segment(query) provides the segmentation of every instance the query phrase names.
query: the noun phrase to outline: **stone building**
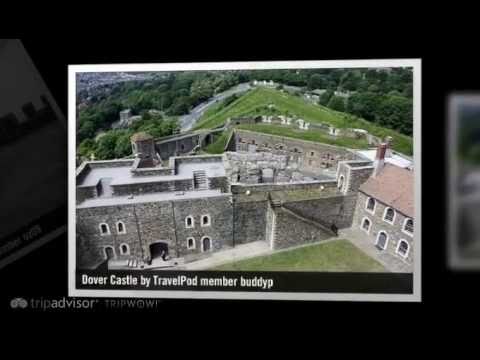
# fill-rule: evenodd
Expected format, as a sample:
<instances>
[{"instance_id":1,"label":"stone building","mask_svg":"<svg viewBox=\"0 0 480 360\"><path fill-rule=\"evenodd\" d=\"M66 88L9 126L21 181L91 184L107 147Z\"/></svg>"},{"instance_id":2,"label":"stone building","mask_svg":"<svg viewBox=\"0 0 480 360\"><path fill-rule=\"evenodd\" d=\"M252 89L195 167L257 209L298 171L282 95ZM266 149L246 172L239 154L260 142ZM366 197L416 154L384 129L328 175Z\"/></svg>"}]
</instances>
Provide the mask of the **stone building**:
<instances>
[{"instance_id":1,"label":"stone building","mask_svg":"<svg viewBox=\"0 0 480 360\"><path fill-rule=\"evenodd\" d=\"M374 163L347 149L326 145L244 131L236 131L228 145L232 149L221 155L170 156L168 159L160 157L157 142L145 134L135 134L131 140L135 159L84 162L77 170L77 189L77 267L82 268L94 268L106 262L110 268L148 268L169 267L207 257L213 252L256 241L266 242L272 250L320 241L337 236L337 232L355 227L363 211L360 205L368 197L374 198L379 209L384 203L396 211L392 224L413 215L404 203L393 203L382 193L383 182L372 184L390 173L388 166L377 174ZM397 252L403 252L404 245L389 228L387 243L380 234L378 243L387 250L399 243ZM410 239L405 260L412 256Z\"/></svg>"},{"instance_id":2,"label":"stone building","mask_svg":"<svg viewBox=\"0 0 480 360\"><path fill-rule=\"evenodd\" d=\"M376 248L378 255L390 262L399 263L397 267L412 269L413 265L414 207L414 172L410 170L384 162L386 147L379 146L372 171L372 175L358 187L358 195L352 228L359 238L364 239L368 246Z\"/></svg>"},{"instance_id":3,"label":"stone building","mask_svg":"<svg viewBox=\"0 0 480 360\"><path fill-rule=\"evenodd\" d=\"M315 173L323 173L329 169L334 173L339 161L364 159L361 156L345 148L321 143L296 139L244 130L236 129L229 144L227 144L227 149L231 151L248 152L270 152L274 154L286 155L289 161L298 163L298 166L301 171Z\"/></svg>"}]
</instances>

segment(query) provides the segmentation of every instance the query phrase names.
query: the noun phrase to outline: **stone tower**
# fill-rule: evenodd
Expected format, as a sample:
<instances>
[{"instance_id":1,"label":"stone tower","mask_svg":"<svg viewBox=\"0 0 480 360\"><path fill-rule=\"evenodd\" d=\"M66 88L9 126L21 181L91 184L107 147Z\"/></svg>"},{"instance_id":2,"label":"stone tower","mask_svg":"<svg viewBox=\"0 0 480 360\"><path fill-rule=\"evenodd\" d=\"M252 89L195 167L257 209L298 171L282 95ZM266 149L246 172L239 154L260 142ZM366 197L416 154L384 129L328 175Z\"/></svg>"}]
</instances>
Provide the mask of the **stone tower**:
<instances>
[{"instance_id":1,"label":"stone tower","mask_svg":"<svg viewBox=\"0 0 480 360\"><path fill-rule=\"evenodd\" d=\"M134 155L140 159L139 167L153 167L159 164L160 162L156 154L155 145L153 137L145 132L134 133L131 138L132 152Z\"/></svg>"}]
</instances>

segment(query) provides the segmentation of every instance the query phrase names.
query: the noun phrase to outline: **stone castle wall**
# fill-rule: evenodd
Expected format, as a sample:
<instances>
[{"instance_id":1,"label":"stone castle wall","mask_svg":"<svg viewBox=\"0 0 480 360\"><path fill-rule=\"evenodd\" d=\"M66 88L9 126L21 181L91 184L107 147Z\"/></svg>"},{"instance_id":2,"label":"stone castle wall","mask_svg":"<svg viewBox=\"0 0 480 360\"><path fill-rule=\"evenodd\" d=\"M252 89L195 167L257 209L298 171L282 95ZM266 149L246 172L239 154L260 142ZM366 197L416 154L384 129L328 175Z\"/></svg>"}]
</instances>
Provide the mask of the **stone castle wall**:
<instances>
[{"instance_id":1,"label":"stone castle wall","mask_svg":"<svg viewBox=\"0 0 480 360\"><path fill-rule=\"evenodd\" d=\"M353 219L356 201L357 198L356 194L350 194L346 196L334 196L317 199L287 202L283 204L284 207L293 211L307 218L316 220L322 223L333 224L339 229L347 228L351 227Z\"/></svg>"},{"instance_id":2,"label":"stone castle wall","mask_svg":"<svg viewBox=\"0 0 480 360\"><path fill-rule=\"evenodd\" d=\"M168 140L164 141L156 142L155 147L156 150L159 154L162 159L165 160L169 159L170 157L188 153L194 149L199 143L200 134L195 134L189 137L175 138Z\"/></svg>"},{"instance_id":3,"label":"stone castle wall","mask_svg":"<svg viewBox=\"0 0 480 360\"><path fill-rule=\"evenodd\" d=\"M179 179L164 181L153 182L132 184L116 185L111 185L113 192L113 196L123 196L132 194L137 195L160 192L185 191L193 190L194 185L193 182L193 178L186 179Z\"/></svg>"},{"instance_id":4,"label":"stone castle wall","mask_svg":"<svg viewBox=\"0 0 480 360\"><path fill-rule=\"evenodd\" d=\"M274 237L274 244L273 249L280 249L324 240L330 238L332 235L313 225L309 222L297 217L293 216L280 208L275 208L276 227Z\"/></svg>"},{"instance_id":5,"label":"stone castle wall","mask_svg":"<svg viewBox=\"0 0 480 360\"><path fill-rule=\"evenodd\" d=\"M318 173L327 168L331 168L335 169L339 161L352 160L361 159L360 156L344 148L325 144L272 135L265 134L244 130L236 129L233 140L235 144L235 151L247 151L251 152L262 151L269 151L275 154L282 155L286 155L292 160L298 161L300 170L314 173Z\"/></svg>"},{"instance_id":6,"label":"stone castle wall","mask_svg":"<svg viewBox=\"0 0 480 360\"><path fill-rule=\"evenodd\" d=\"M337 184L340 190L345 193L354 192L358 191L359 187L370 177L373 171L373 163L369 161L344 161L339 162L337 170Z\"/></svg>"},{"instance_id":7,"label":"stone castle wall","mask_svg":"<svg viewBox=\"0 0 480 360\"><path fill-rule=\"evenodd\" d=\"M274 184L231 184L231 190L232 194L242 194L248 191L255 193L260 192L267 193L265 192L284 191L307 190L318 190L323 187L325 189L330 189L336 187L336 180L314 180L316 181L302 182L296 183Z\"/></svg>"},{"instance_id":8,"label":"stone castle wall","mask_svg":"<svg viewBox=\"0 0 480 360\"><path fill-rule=\"evenodd\" d=\"M76 203L79 204L85 200L91 198L97 197L98 195L97 186L93 185L93 186L76 187Z\"/></svg>"},{"instance_id":9,"label":"stone castle wall","mask_svg":"<svg viewBox=\"0 0 480 360\"><path fill-rule=\"evenodd\" d=\"M196 254L201 252L200 240L206 236L212 239L213 250L217 250L224 246L232 246L232 210L229 195L209 198L169 201L116 206L77 209L77 262L79 268L94 266L105 260L104 253L104 246L113 246L117 259L127 259L132 258L150 260L150 245L157 242L163 242L168 244L170 255L174 257L185 256ZM100 223L107 223L111 232L107 235L100 235ZM117 221L123 221L126 230L126 234L118 234L117 229ZM210 226L201 226L201 215L210 215ZM131 252L127 255L121 255L120 248L121 244L128 244ZM191 228L187 228L185 220L187 216L193 216L195 225ZM187 249L187 241L188 237L193 237L196 245L194 249Z\"/></svg>"},{"instance_id":10,"label":"stone castle wall","mask_svg":"<svg viewBox=\"0 0 480 360\"><path fill-rule=\"evenodd\" d=\"M235 230L234 239L235 245L256 241L262 241L266 240L267 213L268 201L266 196L262 196L264 197L251 200L243 200L235 199L234 210L233 208L234 220L234 232Z\"/></svg>"},{"instance_id":11,"label":"stone castle wall","mask_svg":"<svg viewBox=\"0 0 480 360\"><path fill-rule=\"evenodd\" d=\"M175 226L178 242L178 250L179 256L186 256L201 253L201 239L206 236L212 239L213 252L227 246L232 246L233 238L232 211L231 201L229 196L221 196L219 197L198 199L180 200L173 202L175 217ZM185 220L188 216L192 216L194 220L194 228L187 228L185 224ZM210 225L206 226L201 226L201 217L207 214L210 218ZM192 237L195 239L195 249L187 249L187 238Z\"/></svg>"}]
</instances>

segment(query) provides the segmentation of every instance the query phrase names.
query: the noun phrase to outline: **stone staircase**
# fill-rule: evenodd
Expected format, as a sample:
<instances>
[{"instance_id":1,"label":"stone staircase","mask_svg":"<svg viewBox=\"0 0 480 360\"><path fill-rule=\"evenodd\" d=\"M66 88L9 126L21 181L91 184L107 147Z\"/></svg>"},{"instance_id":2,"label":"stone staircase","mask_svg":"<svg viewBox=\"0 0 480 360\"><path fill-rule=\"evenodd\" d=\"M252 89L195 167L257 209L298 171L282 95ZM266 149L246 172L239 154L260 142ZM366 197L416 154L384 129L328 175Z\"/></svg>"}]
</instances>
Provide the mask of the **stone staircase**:
<instances>
[{"instance_id":1,"label":"stone staircase","mask_svg":"<svg viewBox=\"0 0 480 360\"><path fill-rule=\"evenodd\" d=\"M207 190L208 188L208 184L206 174L207 173L203 170L199 170L197 171L193 171L194 189L197 190Z\"/></svg>"}]
</instances>

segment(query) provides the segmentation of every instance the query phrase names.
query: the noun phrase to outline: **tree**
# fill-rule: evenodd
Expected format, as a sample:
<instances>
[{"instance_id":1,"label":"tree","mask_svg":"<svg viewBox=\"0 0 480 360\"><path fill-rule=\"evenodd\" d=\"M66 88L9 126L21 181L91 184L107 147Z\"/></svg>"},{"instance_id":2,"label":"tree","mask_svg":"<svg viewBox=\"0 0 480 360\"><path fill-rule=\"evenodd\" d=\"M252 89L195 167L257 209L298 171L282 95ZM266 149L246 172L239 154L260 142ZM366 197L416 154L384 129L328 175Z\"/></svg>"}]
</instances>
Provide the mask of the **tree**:
<instances>
[{"instance_id":1,"label":"tree","mask_svg":"<svg viewBox=\"0 0 480 360\"><path fill-rule=\"evenodd\" d=\"M371 121L375 121L376 114L380 105L381 97L375 93L369 92L363 93L356 93L349 97L347 104L346 111L349 113L365 119Z\"/></svg>"},{"instance_id":2,"label":"tree","mask_svg":"<svg viewBox=\"0 0 480 360\"><path fill-rule=\"evenodd\" d=\"M413 105L412 100L401 96L385 96L382 100L375 117L376 122L382 125L401 132L408 135L412 135L413 113Z\"/></svg>"},{"instance_id":3,"label":"tree","mask_svg":"<svg viewBox=\"0 0 480 360\"><path fill-rule=\"evenodd\" d=\"M326 91L320 95L319 102L320 105L327 106L331 98L334 94L335 93L331 90L328 90Z\"/></svg>"},{"instance_id":4,"label":"tree","mask_svg":"<svg viewBox=\"0 0 480 360\"><path fill-rule=\"evenodd\" d=\"M99 138L96 148L97 148L96 155L97 158L102 160L107 159L115 159L115 150L118 134L114 131L108 132Z\"/></svg>"},{"instance_id":5,"label":"tree","mask_svg":"<svg viewBox=\"0 0 480 360\"><path fill-rule=\"evenodd\" d=\"M345 111L345 102L343 98L338 96L333 95L330 99L327 105L327 107L331 108L333 110L342 112Z\"/></svg>"},{"instance_id":6,"label":"tree","mask_svg":"<svg viewBox=\"0 0 480 360\"><path fill-rule=\"evenodd\" d=\"M318 74L314 74L310 76L307 82L307 85L308 89L312 90L317 89L321 89L324 87L324 83L322 75Z\"/></svg>"},{"instance_id":7,"label":"tree","mask_svg":"<svg viewBox=\"0 0 480 360\"><path fill-rule=\"evenodd\" d=\"M96 127L93 121L89 120L83 120L85 121L80 120L79 122L81 123L79 130L77 132L77 141L81 142L86 139L95 137Z\"/></svg>"},{"instance_id":8,"label":"tree","mask_svg":"<svg viewBox=\"0 0 480 360\"><path fill-rule=\"evenodd\" d=\"M84 140L80 143L80 144L77 151L78 154L86 158L89 158L92 153L95 153L95 141L89 138Z\"/></svg>"},{"instance_id":9,"label":"tree","mask_svg":"<svg viewBox=\"0 0 480 360\"><path fill-rule=\"evenodd\" d=\"M175 99L175 100L168 112L171 115L182 115L188 113L190 106L190 98L185 96L181 96L181 97Z\"/></svg>"},{"instance_id":10,"label":"tree","mask_svg":"<svg viewBox=\"0 0 480 360\"><path fill-rule=\"evenodd\" d=\"M122 135L118 136L116 140L116 144L114 149L114 153L116 158L122 158L127 156L131 154L132 152L130 138L130 133L125 131Z\"/></svg>"},{"instance_id":11,"label":"tree","mask_svg":"<svg viewBox=\"0 0 480 360\"><path fill-rule=\"evenodd\" d=\"M362 81L362 77L359 71L357 70L347 70L347 72L340 78L340 82L339 86L343 89L345 90L352 91L357 90L359 86Z\"/></svg>"}]
</instances>

